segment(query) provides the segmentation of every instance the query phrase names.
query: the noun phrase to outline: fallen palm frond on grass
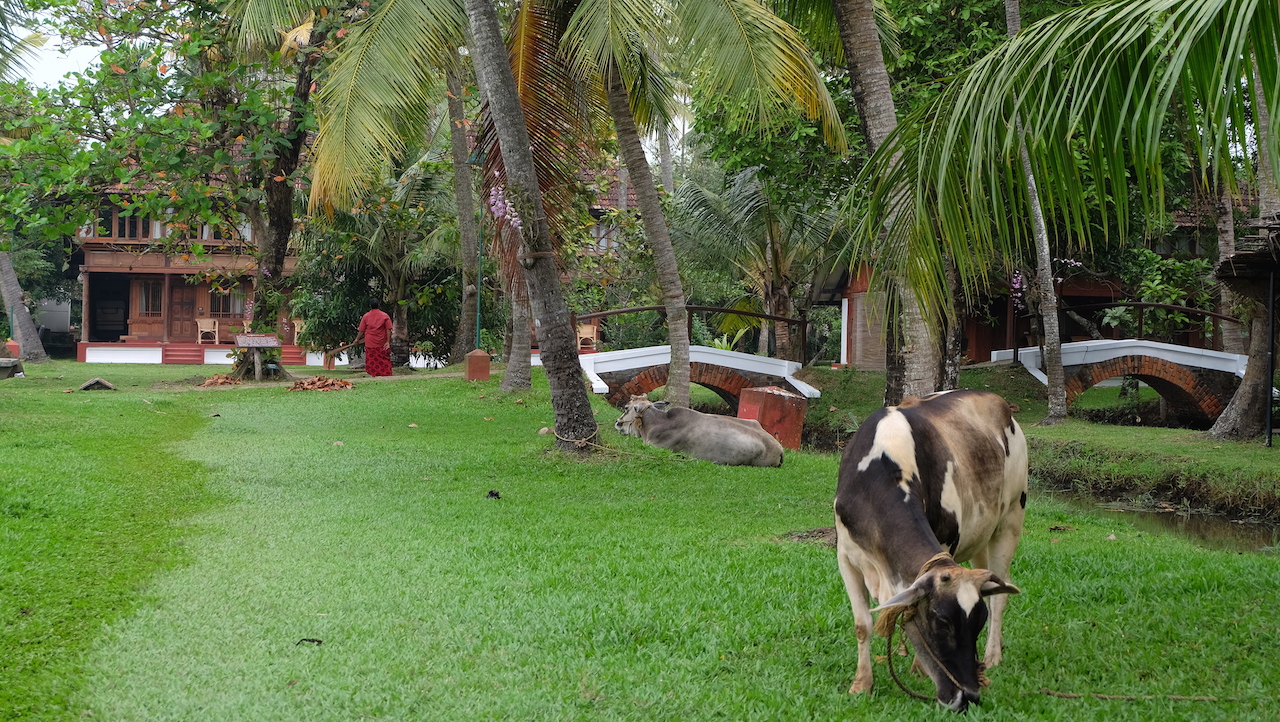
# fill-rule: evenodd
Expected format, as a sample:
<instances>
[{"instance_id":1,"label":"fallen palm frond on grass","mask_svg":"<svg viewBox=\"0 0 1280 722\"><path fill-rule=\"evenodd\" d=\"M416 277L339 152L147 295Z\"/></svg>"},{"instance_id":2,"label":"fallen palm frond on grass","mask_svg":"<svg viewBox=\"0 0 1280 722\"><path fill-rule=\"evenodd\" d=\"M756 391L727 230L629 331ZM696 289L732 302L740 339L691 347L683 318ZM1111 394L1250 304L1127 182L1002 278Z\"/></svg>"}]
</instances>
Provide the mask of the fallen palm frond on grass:
<instances>
[{"instance_id":1,"label":"fallen palm frond on grass","mask_svg":"<svg viewBox=\"0 0 1280 722\"><path fill-rule=\"evenodd\" d=\"M208 378L198 385L200 387L210 387L232 385L239 385L243 383L242 381L229 374L224 374L218 373Z\"/></svg>"},{"instance_id":2,"label":"fallen palm frond on grass","mask_svg":"<svg viewBox=\"0 0 1280 722\"><path fill-rule=\"evenodd\" d=\"M292 391L329 391L344 390L353 388L353 383L346 380L327 377L322 375L298 380L287 390Z\"/></svg>"}]
</instances>

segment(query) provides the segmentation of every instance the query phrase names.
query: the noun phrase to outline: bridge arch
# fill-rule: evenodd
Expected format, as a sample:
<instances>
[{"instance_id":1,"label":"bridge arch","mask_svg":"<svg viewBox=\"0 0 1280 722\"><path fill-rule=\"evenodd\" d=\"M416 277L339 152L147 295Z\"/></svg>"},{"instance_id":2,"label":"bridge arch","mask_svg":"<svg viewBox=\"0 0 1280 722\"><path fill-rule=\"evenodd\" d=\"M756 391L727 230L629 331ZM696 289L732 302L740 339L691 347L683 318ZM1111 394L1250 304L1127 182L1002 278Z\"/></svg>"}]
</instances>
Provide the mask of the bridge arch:
<instances>
[{"instance_id":1,"label":"bridge arch","mask_svg":"<svg viewBox=\"0 0 1280 722\"><path fill-rule=\"evenodd\" d=\"M733 408L737 407L739 396L743 389L765 385L778 385L790 387L784 378L743 373L737 370L720 365L698 362L690 362L690 381L713 391ZM608 401L618 407L625 405L632 395L644 395L667 384L668 376L668 365L656 365L645 369L634 370L634 377L628 372L629 379L618 378L608 379L610 387Z\"/></svg>"},{"instance_id":2,"label":"bridge arch","mask_svg":"<svg viewBox=\"0 0 1280 722\"><path fill-rule=\"evenodd\" d=\"M1125 355L1106 360L1065 367L1067 403L1071 404L1080 394L1103 380L1115 377L1134 376L1152 388L1170 404L1180 416L1202 422L1215 420L1228 405L1239 380L1231 373L1209 369L1194 369L1172 361L1145 355Z\"/></svg>"}]
</instances>

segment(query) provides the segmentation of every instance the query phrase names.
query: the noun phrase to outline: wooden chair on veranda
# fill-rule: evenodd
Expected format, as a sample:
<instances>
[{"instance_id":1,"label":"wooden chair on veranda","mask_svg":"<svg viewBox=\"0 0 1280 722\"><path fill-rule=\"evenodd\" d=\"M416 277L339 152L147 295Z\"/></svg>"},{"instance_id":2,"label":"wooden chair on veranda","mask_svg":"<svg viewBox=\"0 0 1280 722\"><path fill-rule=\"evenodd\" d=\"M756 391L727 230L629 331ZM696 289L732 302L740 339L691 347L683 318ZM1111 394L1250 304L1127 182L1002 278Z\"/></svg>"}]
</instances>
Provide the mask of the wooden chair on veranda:
<instances>
[{"instance_id":1,"label":"wooden chair on veranda","mask_svg":"<svg viewBox=\"0 0 1280 722\"><path fill-rule=\"evenodd\" d=\"M217 319L196 319L198 334L197 344L203 344L207 341L212 344L216 345L219 339L218 332L218 323Z\"/></svg>"}]
</instances>

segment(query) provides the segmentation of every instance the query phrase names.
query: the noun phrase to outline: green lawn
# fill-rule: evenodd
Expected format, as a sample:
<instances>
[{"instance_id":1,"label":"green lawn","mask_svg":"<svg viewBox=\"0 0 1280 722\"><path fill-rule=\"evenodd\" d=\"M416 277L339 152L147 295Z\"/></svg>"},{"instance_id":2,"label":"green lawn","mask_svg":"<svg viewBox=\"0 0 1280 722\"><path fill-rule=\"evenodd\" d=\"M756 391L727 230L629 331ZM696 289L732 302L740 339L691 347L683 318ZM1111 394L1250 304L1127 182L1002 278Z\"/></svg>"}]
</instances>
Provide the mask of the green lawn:
<instances>
[{"instance_id":1,"label":"green lawn","mask_svg":"<svg viewBox=\"0 0 1280 722\"><path fill-rule=\"evenodd\" d=\"M552 437L536 433L552 419L545 386L513 396L454 378L417 378L328 393L245 388L158 393L157 382L212 371L150 367L93 368L67 363L34 368L30 378L0 382L0 491L0 620L0 718L132 720L523 719L953 719L948 712L905 697L878 664L876 692L868 699L846 695L856 664L851 615L831 549L781 540L787 532L829 525L837 459L826 454L789 454L782 469L723 468L650 449L607 428L617 413L601 404L602 438L617 451L578 461L550 451ZM1208 551L1045 501L1031 507L1013 578L1026 592L1012 601L1006 620L1006 656L973 719L1259 719L1280 717L1275 591L1280 582L1280 557ZM1064 700L1042 695L1041 688L1067 692L1236 697L1242 702ZM95 374L119 383L121 392L61 392Z\"/></svg>"}]
</instances>

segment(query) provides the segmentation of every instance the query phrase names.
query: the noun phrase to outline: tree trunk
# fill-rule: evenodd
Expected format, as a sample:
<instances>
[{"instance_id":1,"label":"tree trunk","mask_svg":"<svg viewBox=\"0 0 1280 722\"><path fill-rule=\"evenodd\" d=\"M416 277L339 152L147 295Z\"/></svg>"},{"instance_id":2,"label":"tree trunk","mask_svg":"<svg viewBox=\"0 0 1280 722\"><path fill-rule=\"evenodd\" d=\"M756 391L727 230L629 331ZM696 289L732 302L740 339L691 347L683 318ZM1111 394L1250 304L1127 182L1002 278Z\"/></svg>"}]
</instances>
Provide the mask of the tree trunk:
<instances>
[{"instance_id":1,"label":"tree trunk","mask_svg":"<svg viewBox=\"0 0 1280 722\"><path fill-rule=\"evenodd\" d=\"M1251 340L1247 367L1241 383L1229 404L1209 431L1210 436L1221 438L1250 439L1262 433L1269 408L1269 397L1267 392L1272 380L1267 378L1267 368L1268 354L1272 351L1268 342L1268 321L1265 305L1254 304L1250 329Z\"/></svg>"},{"instance_id":2,"label":"tree trunk","mask_svg":"<svg viewBox=\"0 0 1280 722\"><path fill-rule=\"evenodd\" d=\"M854 98L858 112L860 128L869 145L868 151L873 154L896 127L896 111L875 19L873 0L833 0L833 6L843 48L850 73Z\"/></svg>"},{"instance_id":3,"label":"tree trunk","mask_svg":"<svg viewBox=\"0 0 1280 722\"><path fill-rule=\"evenodd\" d=\"M611 72L606 80L610 112L614 122L622 155L636 192L638 206L648 245L653 255L667 320L668 336L671 352L665 400L676 406L688 407L690 387L689 348L686 302L675 255L661 203L631 110L628 95L621 79L616 72Z\"/></svg>"},{"instance_id":4,"label":"tree trunk","mask_svg":"<svg viewBox=\"0 0 1280 722\"><path fill-rule=\"evenodd\" d=\"M13 266L9 252L0 252L0 298L12 321L11 334L20 346L20 357L23 362L40 363L48 362L49 358L44 349L30 312L23 300L24 294Z\"/></svg>"},{"instance_id":5,"label":"tree trunk","mask_svg":"<svg viewBox=\"0 0 1280 722\"><path fill-rule=\"evenodd\" d=\"M479 341L476 337L477 305L480 290L479 277L479 230L476 222L471 169L467 161L469 156L465 110L462 98L461 68L454 66L446 72L452 151L454 192L459 226L462 279L461 305L458 330L450 354L450 363L463 363L466 353L478 347Z\"/></svg>"},{"instance_id":6,"label":"tree trunk","mask_svg":"<svg viewBox=\"0 0 1280 722\"><path fill-rule=\"evenodd\" d=\"M931 327L914 292L908 289L901 294L900 302L902 309L901 319L904 344L904 365L903 394L907 396L922 397L937 391L939 387L940 356L938 339L934 337Z\"/></svg>"},{"instance_id":7,"label":"tree trunk","mask_svg":"<svg viewBox=\"0 0 1280 722\"><path fill-rule=\"evenodd\" d=\"M1258 179L1259 205L1258 218L1269 218L1280 214L1280 193L1277 189L1277 182L1271 161L1266 152L1264 145L1259 144L1259 151L1257 175ZM1255 116L1256 132L1261 136L1269 132L1270 122L1269 110L1261 90L1261 81L1255 62L1254 71L1255 91L1254 98L1256 111Z\"/></svg>"},{"instance_id":8,"label":"tree trunk","mask_svg":"<svg viewBox=\"0 0 1280 722\"><path fill-rule=\"evenodd\" d=\"M510 308L509 316L510 322L509 349L506 359L507 364L499 389L506 392L531 388L531 322L527 294L521 292L520 286L524 285L522 280L517 279L511 283L511 290L509 294Z\"/></svg>"},{"instance_id":9,"label":"tree trunk","mask_svg":"<svg viewBox=\"0 0 1280 722\"><path fill-rule=\"evenodd\" d=\"M1248 362L1244 377L1228 405L1208 433L1213 437L1247 439L1258 436L1265 428L1266 414L1270 413L1270 389L1275 379L1267 378L1268 355L1274 352L1274 339L1269 336L1267 304L1254 302L1252 306L1248 350ZM1259 218L1280 212L1280 194L1271 171L1271 158L1266 154L1265 145L1259 143L1258 172ZM1268 128L1269 119L1268 111L1259 91L1255 96L1257 111L1255 118L1258 129ZM1260 87L1256 74L1255 85Z\"/></svg>"},{"instance_id":10,"label":"tree trunk","mask_svg":"<svg viewBox=\"0 0 1280 722\"><path fill-rule=\"evenodd\" d=\"M1037 262L1037 281L1040 296L1039 311L1041 317L1044 340L1044 368L1048 381L1048 414L1041 424L1053 425L1066 419L1067 411L1064 370L1062 364L1062 351L1059 313L1046 225L1028 151L1022 137L1021 122L1017 121L1021 146L1020 151L1029 204L1032 212L1033 233L1036 242ZM1019 0L1005 0L1007 30L1009 37L1017 36L1021 29L1020 6Z\"/></svg>"},{"instance_id":11,"label":"tree trunk","mask_svg":"<svg viewBox=\"0 0 1280 722\"><path fill-rule=\"evenodd\" d=\"M674 166L670 143L670 129L665 126L659 129L659 149L662 186L669 195L674 193Z\"/></svg>"},{"instance_id":12,"label":"tree trunk","mask_svg":"<svg viewBox=\"0 0 1280 722\"><path fill-rule=\"evenodd\" d=\"M896 126L896 109L875 20L873 0L833 0L833 7L850 74L860 126L871 153L877 151ZM938 355L937 341L923 315L918 301L903 279L894 278L891 284L898 294L902 318L886 318L886 400L900 401L904 396L927 394L937 389Z\"/></svg>"},{"instance_id":13,"label":"tree trunk","mask_svg":"<svg viewBox=\"0 0 1280 722\"><path fill-rule=\"evenodd\" d=\"M790 323L783 321L774 321L774 332L776 340L776 358L788 360L796 360L792 340ZM771 314L781 316L792 317L790 289L783 287L776 290Z\"/></svg>"},{"instance_id":14,"label":"tree trunk","mask_svg":"<svg viewBox=\"0 0 1280 722\"><path fill-rule=\"evenodd\" d=\"M408 365L411 351L409 342L408 317L408 304L393 300L387 301L392 307L392 320L393 324L390 341L390 354L391 364L394 368Z\"/></svg>"},{"instance_id":15,"label":"tree trunk","mask_svg":"<svg viewBox=\"0 0 1280 722\"><path fill-rule=\"evenodd\" d=\"M289 113L282 134L288 143L278 150L263 186L266 215L266 233L254 239L259 252L259 271L255 278L255 303L252 321L261 329L275 329L279 314L284 305L284 295L287 285L284 275L284 266L289 243L294 227L294 201L296 180L291 175L297 170L308 130L303 125L313 83L311 68L320 55L313 52L300 59ZM312 38L318 44L323 38Z\"/></svg>"},{"instance_id":16,"label":"tree trunk","mask_svg":"<svg viewBox=\"0 0 1280 722\"><path fill-rule=\"evenodd\" d=\"M566 451L585 451L598 430L578 359L576 336L563 295L531 150L526 122L492 0L466 0L465 4L474 42L473 55L479 84L489 105L505 165L509 194L518 215L522 240L519 259L526 271L533 313L540 323L540 355L549 383L559 448Z\"/></svg>"},{"instance_id":17,"label":"tree trunk","mask_svg":"<svg viewBox=\"0 0 1280 722\"><path fill-rule=\"evenodd\" d=\"M953 312L946 317L944 325L944 344L940 374L939 390L951 390L959 387L959 376L963 342L963 322L960 310L967 306L963 301L958 272L953 261L948 259L946 268L948 288L953 300Z\"/></svg>"},{"instance_id":18,"label":"tree trunk","mask_svg":"<svg viewBox=\"0 0 1280 722\"><path fill-rule=\"evenodd\" d=\"M1234 205L1233 198L1223 182L1216 208L1217 216L1218 259L1227 258L1235 253L1235 238ZM1237 322L1221 321L1220 328L1222 339L1223 351L1238 354L1246 353L1242 328ZM1239 304L1230 287L1225 284L1219 284L1220 295L1217 312L1227 315L1232 315L1232 309Z\"/></svg>"}]
</instances>

